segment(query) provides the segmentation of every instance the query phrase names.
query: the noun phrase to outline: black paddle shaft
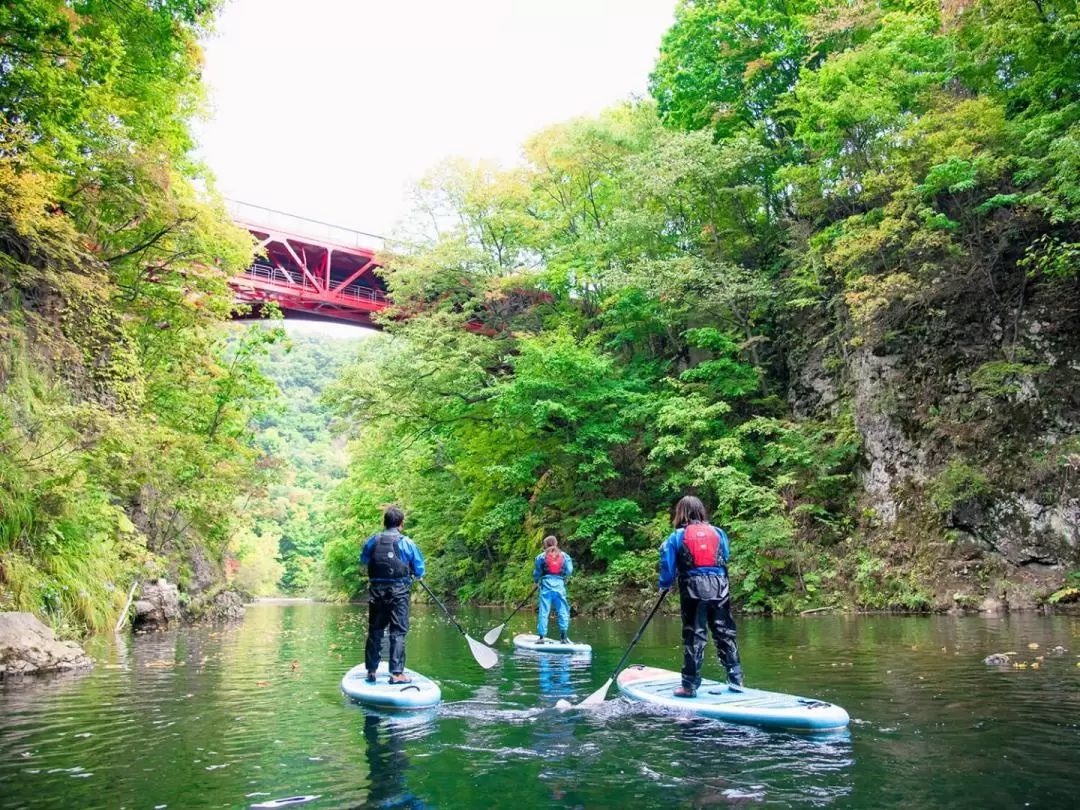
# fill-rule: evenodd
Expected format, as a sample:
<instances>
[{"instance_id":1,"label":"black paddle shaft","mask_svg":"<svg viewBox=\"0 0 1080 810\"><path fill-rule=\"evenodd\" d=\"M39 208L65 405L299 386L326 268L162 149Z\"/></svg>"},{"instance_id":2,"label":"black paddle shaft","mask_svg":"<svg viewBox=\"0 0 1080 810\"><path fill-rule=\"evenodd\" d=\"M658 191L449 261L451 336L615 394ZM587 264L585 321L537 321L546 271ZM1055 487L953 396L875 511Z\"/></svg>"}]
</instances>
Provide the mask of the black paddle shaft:
<instances>
[{"instance_id":1,"label":"black paddle shaft","mask_svg":"<svg viewBox=\"0 0 1080 810\"><path fill-rule=\"evenodd\" d=\"M665 589L661 593L653 608L635 635L630 644L611 676L612 681L616 678L636 644L662 604L670 589Z\"/></svg>"},{"instance_id":2,"label":"black paddle shaft","mask_svg":"<svg viewBox=\"0 0 1080 810\"><path fill-rule=\"evenodd\" d=\"M467 636L467 634L448 609L434 594L421 578L419 581L421 585L427 593L444 612L462 635Z\"/></svg>"},{"instance_id":3,"label":"black paddle shaft","mask_svg":"<svg viewBox=\"0 0 1080 810\"><path fill-rule=\"evenodd\" d=\"M516 606L512 612L506 618L502 624L504 625L523 607L530 602L533 596L538 589L539 585L536 584L526 599Z\"/></svg>"}]
</instances>

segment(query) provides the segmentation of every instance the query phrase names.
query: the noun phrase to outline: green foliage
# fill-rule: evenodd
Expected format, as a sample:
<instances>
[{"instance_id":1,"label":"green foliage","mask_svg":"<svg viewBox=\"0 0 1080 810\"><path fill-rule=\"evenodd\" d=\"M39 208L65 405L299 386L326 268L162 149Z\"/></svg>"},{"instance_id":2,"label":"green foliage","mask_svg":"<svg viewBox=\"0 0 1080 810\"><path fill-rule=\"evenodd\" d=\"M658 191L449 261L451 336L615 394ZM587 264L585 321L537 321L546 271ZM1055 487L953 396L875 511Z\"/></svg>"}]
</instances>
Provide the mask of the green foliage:
<instances>
[{"instance_id":1,"label":"green foliage","mask_svg":"<svg viewBox=\"0 0 1080 810\"><path fill-rule=\"evenodd\" d=\"M260 583L258 589L248 588L254 593L322 594L327 590L322 578L321 561L330 530L326 517L329 493L345 478L346 448L330 434L331 411L321 402L322 393L356 351L358 341L294 333L285 340L274 344L258 364L261 372L278 386L281 395L275 407L258 416L257 444L272 462L281 465L282 477L270 487L267 499L256 504L254 534L246 540L250 552L241 560L238 579L251 578Z\"/></svg>"},{"instance_id":2,"label":"green foliage","mask_svg":"<svg viewBox=\"0 0 1080 810\"><path fill-rule=\"evenodd\" d=\"M234 307L227 280L251 261L252 239L229 221L207 175L191 155L190 119L201 103L199 38L206 34L217 3L170 0L148 4L32 0L0 8L0 40L4 51L0 95L0 339L0 607L34 610L67 634L111 627L131 581L162 573L178 579L182 588L208 588L221 578L230 538L248 528L247 504L260 498L271 473L253 442L252 424L277 393L259 370L258 359L279 336L275 330L240 336L224 325Z\"/></svg>"},{"instance_id":3,"label":"green foliage","mask_svg":"<svg viewBox=\"0 0 1080 810\"><path fill-rule=\"evenodd\" d=\"M1073 571L1067 576L1066 580L1067 584L1047 597L1047 603L1052 604L1066 604L1080 602L1080 571Z\"/></svg>"},{"instance_id":4,"label":"green foliage","mask_svg":"<svg viewBox=\"0 0 1080 810\"><path fill-rule=\"evenodd\" d=\"M386 500L401 501L432 563L432 583L461 597L508 598L527 588L527 568L542 535L555 532L580 562L579 588L591 602L645 582L642 551L660 540L671 501L687 491L703 496L732 537L734 590L745 606L775 611L847 597L864 607L927 606L921 563L860 546L855 464L861 444L849 403L796 420L786 400L792 358L828 347L824 366L839 376L850 350L865 352L909 339L913 312L947 317L951 303L964 298L1023 301L1030 280L1055 282L1075 276L1080 59L1075 9L1070 2L935 4L683 0L650 81L656 104L635 103L547 129L526 144L524 165L511 171L451 162L423 182L408 245L389 262L387 277L403 320L386 321L388 335L345 374L329 398L354 429L349 477L335 498L338 534L327 564L346 592L356 592L355 548ZM981 397L1022 397L1024 380L1045 371L1006 346L1007 361L986 363L968 376ZM931 499L941 511L990 491L985 476L959 459L931 484Z\"/></svg>"},{"instance_id":5,"label":"green foliage","mask_svg":"<svg viewBox=\"0 0 1080 810\"><path fill-rule=\"evenodd\" d=\"M979 499L990 492L990 483L985 473L959 460L954 460L930 483L928 490L931 501L940 512L947 513L957 504Z\"/></svg>"},{"instance_id":6,"label":"green foliage","mask_svg":"<svg viewBox=\"0 0 1080 810\"><path fill-rule=\"evenodd\" d=\"M1024 381L1049 370L1049 366L1028 364L1006 361L992 361L981 365L971 374L970 381L973 390L985 396L993 398L1014 396L1023 390Z\"/></svg>"}]
</instances>

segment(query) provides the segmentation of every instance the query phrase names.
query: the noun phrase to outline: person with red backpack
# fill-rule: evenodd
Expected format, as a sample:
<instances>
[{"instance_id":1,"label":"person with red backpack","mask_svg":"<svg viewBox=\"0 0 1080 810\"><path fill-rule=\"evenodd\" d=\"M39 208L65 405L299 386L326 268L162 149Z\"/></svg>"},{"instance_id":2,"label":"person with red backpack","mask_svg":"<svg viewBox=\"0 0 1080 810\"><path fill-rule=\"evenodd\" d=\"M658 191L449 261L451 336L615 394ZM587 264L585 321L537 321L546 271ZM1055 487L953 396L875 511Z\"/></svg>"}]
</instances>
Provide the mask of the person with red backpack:
<instances>
[{"instance_id":1,"label":"person with red backpack","mask_svg":"<svg viewBox=\"0 0 1080 810\"><path fill-rule=\"evenodd\" d=\"M729 683L740 686L744 683L736 639L736 627L730 611L730 596L726 565L729 558L728 539L724 531L708 524L708 514L701 500L693 496L685 496L676 504L673 521L675 530L664 542L660 550L659 585L661 591L671 589L677 578L680 596L684 651L681 687L673 691L676 697L694 697L701 683L701 670L707 639L707 629L711 631L720 661L726 669Z\"/></svg>"},{"instance_id":2,"label":"person with red backpack","mask_svg":"<svg viewBox=\"0 0 1080 810\"><path fill-rule=\"evenodd\" d=\"M565 581L573 573L573 563L571 557L559 549L557 538L553 536L546 536L543 541L544 551L535 559L533 578L540 586L537 632L539 642L545 641L550 611L554 604L562 643L571 643L567 635L570 617L570 610L566 592Z\"/></svg>"}]
</instances>

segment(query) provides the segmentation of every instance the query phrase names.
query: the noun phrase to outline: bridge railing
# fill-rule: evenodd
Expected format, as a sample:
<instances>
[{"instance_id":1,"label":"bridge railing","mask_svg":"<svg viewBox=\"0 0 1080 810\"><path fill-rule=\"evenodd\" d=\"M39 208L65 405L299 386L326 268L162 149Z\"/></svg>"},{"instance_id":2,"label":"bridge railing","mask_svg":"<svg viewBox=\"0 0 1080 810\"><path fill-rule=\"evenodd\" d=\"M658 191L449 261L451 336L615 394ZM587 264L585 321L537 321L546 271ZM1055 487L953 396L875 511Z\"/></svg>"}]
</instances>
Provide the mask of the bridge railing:
<instances>
[{"instance_id":1,"label":"bridge railing","mask_svg":"<svg viewBox=\"0 0 1080 810\"><path fill-rule=\"evenodd\" d=\"M290 273L264 262L256 261L242 274L253 279L294 289L300 287L314 294L325 294L326 292L314 286L305 274L300 271ZM328 294L335 298L343 298L361 302L388 305L387 296L380 290L357 284L351 284L343 289L335 289Z\"/></svg>"},{"instance_id":2,"label":"bridge railing","mask_svg":"<svg viewBox=\"0 0 1080 810\"><path fill-rule=\"evenodd\" d=\"M310 238L322 244L365 250L382 250L384 240L383 237L365 232L291 214L274 209L233 200L226 200L226 207L235 221L246 226L280 231L296 236Z\"/></svg>"}]
</instances>

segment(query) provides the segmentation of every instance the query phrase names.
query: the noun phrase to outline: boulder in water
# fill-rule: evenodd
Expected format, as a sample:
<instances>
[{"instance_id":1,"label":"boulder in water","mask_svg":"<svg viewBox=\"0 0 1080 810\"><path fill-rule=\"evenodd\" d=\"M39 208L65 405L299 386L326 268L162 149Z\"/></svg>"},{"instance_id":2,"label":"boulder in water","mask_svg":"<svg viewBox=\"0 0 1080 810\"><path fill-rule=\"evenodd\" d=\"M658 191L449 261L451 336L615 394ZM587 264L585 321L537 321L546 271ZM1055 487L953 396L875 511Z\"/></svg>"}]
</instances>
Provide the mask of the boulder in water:
<instances>
[{"instance_id":1,"label":"boulder in water","mask_svg":"<svg viewBox=\"0 0 1080 810\"><path fill-rule=\"evenodd\" d=\"M231 590L226 590L217 594L214 598L210 610L210 616L213 621L220 622L230 622L243 621L245 614L245 607L239 594Z\"/></svg>"},{"instance_id":2,"label":"boulder in water","mask_svg":"<svg viewBox=\"0 0 1080 810\"><path fill-rule=\"evenodd\" d=\"M140 597L135 603L135 615L133 625L135 630L165 630L172 623L179 620L181 614L178 587L162 578L144 585Z\"/></svg>"},{"instance_id":3,"label":"boulder in water","mask_svg":"<svg viewBox=\"0 0 1080 810\"><path fill-rule=\"evenodd\" d=\"M1 612L0 617L0 679L21 675L89 669L93 663L81 647L74 642L58 640L53 631L30 613L18 612Z\"/></svg>"}]
</instances>

